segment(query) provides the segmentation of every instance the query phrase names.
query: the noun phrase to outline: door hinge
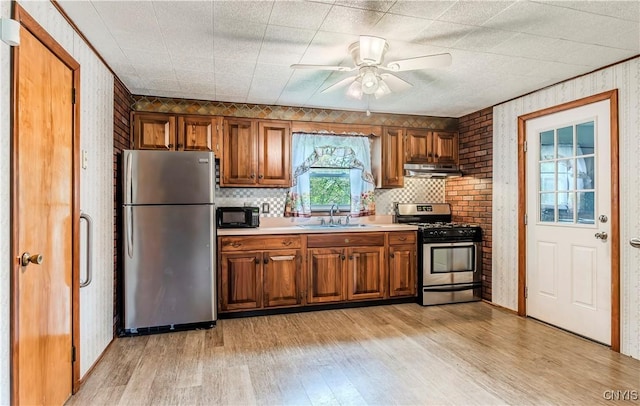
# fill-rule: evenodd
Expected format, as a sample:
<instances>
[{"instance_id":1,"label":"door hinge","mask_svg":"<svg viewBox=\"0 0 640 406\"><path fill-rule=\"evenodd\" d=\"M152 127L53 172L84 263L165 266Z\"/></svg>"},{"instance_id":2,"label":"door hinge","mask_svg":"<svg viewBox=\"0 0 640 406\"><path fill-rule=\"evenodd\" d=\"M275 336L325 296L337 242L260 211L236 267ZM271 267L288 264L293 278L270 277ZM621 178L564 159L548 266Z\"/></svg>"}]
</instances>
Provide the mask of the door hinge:
<instances>
[{"instance_id":1,"label":"door hinge","mask_svg":"<svg viewBox=\"0 0 640 406\"><path fill-rule=\"evenodd\" d=\"M71 351L71 355L72 363L75 362L76 362L76 347L74 346L72 346Z\"/></svg>"},{"instance_id":2,"label":"door hinge","mask_svg":"<svg viewBox=\"0 0 640 406\"><path fill-rule=\"evenodd\" d=\"M525 286L525 298L528 298L528 286Z\"/></svg>"},{"instance_id":3,"label":"door hinge","mask_svg":"<svg viewBox=\"0 0 640 406\"><path fill-rule=\"evenodd\" d=\"M74 88L72 88L72 104L76 104L76 89Z\"/></svg>"},{"instance_id":4,"label":"door hinge","mask_svg":"<svg viewBox=\"0 0 640 406\"><path fill-rule=\"evenodd\" d=\"M524 152L527 152L527 141L525 140L523 144L523 148Z\"/></svg>"},{"instance_id":5,"label":"door hinge","mask_svg":"<svg viewBox=\"0 0 640 406\"><path fill-rule=\"evenodd\" d=\"M527 225L528 221L528 216L526 213L524 216L524 224Z\"/></svg>"}]
</instances>

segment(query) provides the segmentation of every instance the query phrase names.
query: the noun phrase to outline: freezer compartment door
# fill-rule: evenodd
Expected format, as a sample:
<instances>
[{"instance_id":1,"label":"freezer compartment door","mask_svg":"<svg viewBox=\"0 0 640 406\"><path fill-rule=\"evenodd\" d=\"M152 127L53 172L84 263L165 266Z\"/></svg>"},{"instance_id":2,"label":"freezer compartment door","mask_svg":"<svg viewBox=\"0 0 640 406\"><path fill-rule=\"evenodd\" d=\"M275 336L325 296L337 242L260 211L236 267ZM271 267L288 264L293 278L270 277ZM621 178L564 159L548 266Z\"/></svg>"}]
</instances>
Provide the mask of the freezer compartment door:
<instances>
[{"instance_id":1,"label":"freezer compartment door","mask_svg":"<svg viewBox=\"0 0 640 406\"><path fill-rule=\"evenodd\" d=\"M170 204L208 204L214 202L215 165L213 153L197 151L165 151L125 150L123 154L123 197L125 205Z\"/></svg>"},{"instance_id":2,"label":"freezer compartment door","mask_svg":"<svg viewBox=\"0 0 640 406\"><path fill-rule=\"evenodd\" d=\"M204 322L215 320L215 274L214 205L203 205L201 206L132 206L124 207L123 247L124 269L124 312L125 330L141 328Z\"/></svg>"}]
</instances>

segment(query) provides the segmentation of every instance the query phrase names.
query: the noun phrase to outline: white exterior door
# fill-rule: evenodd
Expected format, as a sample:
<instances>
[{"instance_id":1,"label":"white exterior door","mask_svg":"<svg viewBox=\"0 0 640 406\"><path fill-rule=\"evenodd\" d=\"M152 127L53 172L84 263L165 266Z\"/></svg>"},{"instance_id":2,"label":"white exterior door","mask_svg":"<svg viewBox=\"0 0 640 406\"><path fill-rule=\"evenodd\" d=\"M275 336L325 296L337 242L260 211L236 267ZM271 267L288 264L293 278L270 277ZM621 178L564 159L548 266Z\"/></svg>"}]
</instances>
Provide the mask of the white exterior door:
<instances>
[{"instance_id":1,"label":"white exterior door","mask_svg":"<svg viewBox=\"0 0 640 406\"><path fill-rule=\"evenodd\" d=\"M527 268L527 315L605 344L611 345L611 226L610 102L606 100L532 119L526 121L527 161L526 171L527 205Z\"/></svg>"}]
</instances>

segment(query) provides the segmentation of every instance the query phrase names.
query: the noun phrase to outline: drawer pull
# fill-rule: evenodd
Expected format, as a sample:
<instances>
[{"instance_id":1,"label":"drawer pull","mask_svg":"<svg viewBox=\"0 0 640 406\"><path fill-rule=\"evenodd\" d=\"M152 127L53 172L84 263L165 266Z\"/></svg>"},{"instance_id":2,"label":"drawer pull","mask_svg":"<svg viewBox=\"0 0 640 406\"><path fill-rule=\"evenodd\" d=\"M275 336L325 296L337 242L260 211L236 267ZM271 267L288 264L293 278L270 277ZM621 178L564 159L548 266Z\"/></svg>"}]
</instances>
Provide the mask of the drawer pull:
<instances>
[{"instance_id":1,"label":"drawer pull","mask_svg":"<svg viewBox=\"0 0 640 406\"><path fill-rule=\"evenodd\" d=\"M408 238L403 236L398 238L400 241L406 241L407 239Z\"/></svg>"},{"instance_id":2,"label":"drawer pull","mask_svg":"<svg viewBox=\"0 0 640 406\"><path fill-rule=\"evenodd\" d=\"M243 245L241 244L243 243L235 242L235 241L230 244L232 247L237 248Z\"/></svg>"},{"instance_id":3,"label":"drawer pull","mask_svg":"<svg viewBox=\"0 0 640 406\"><path fill-rule=\"evenodd\" d=\"M292 244L292 240L286 240L282 242L282 245L287 246L291 245Z\"/></svg>"},{"instance_id":4,"label":"drawer pull","mask_svg":"<svg viewBox=\"0 0 640 406\"><path fill-rule=\"evenodd\" d=\"M346 242L344 243L348 243L351 241L347 238L346 237L344 241Z\"/></svg>"},{"instance_id":5,"label":"drawer pull","mask_svg":"<svg viewBox=\"0 0 640 406\"><path fill-rule=\"evenodd\" d=\"M269 258L273 261L290 261L295 259L295 255L286 255L282 256L273 256Z\"/></svg>"}]
</instances>

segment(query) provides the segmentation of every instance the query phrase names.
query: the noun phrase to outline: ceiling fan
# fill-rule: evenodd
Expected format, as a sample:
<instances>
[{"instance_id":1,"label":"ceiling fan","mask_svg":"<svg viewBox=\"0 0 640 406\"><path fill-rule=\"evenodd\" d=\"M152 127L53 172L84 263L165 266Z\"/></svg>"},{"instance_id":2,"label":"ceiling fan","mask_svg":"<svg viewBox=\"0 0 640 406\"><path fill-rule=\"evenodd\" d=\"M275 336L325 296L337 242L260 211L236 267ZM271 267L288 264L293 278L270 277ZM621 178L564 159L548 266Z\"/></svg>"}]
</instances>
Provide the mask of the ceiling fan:
<instances>
[{"instance_id":1,"label":"ceiling fan","mask_svg":"<svg viewBox=\"0 0 640 406\"><path fill-rule=\"evenodd\" d=\"M386 95L393 91L398 92L413 87L410 83L390 73L450 66L452 58L449 53L421 56L393 61L383 65L385 54L390 46L384 38L361 35L359 41L351 44L348 49L353 59L355 66L351 67L345 66L318 65L308 64L292 64L291 69L313 69L345 72L358 71L357 75L346 78L322 90L323 93L349 84L347 95L360 100L364 94L372 95L377 99Z\"/></svg>"}]
</instances>

